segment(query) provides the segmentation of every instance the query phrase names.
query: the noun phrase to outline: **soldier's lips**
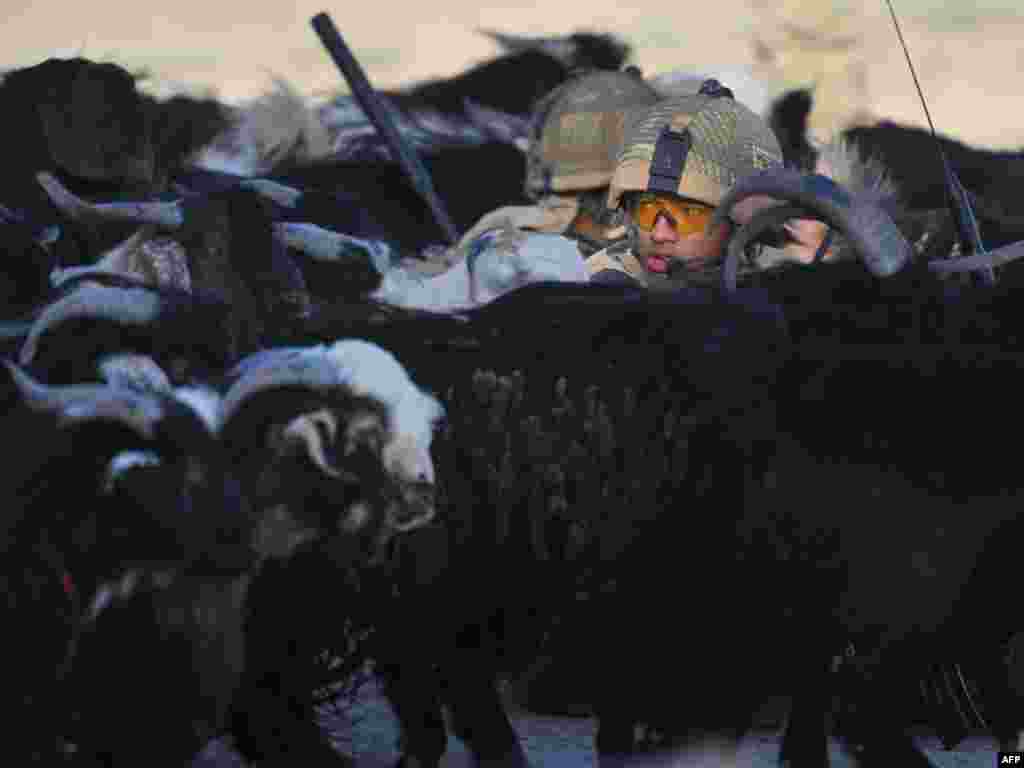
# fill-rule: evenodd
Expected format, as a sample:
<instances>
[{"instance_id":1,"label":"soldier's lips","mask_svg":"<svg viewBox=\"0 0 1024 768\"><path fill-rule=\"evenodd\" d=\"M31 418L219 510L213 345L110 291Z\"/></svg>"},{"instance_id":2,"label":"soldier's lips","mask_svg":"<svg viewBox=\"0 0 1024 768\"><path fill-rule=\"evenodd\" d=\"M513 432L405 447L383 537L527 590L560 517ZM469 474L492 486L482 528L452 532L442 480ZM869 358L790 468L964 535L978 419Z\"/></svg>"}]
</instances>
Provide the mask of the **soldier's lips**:
<instances>
[{"instance_id":1,"label":"soldier's lips","mask_svg":"<svg viewBox=\"0 0 1024 768\"><path fill-rule=\"evenodd\" d=\"M656 254L652 254L646 257L646 266L649 271L659 273L667 273L669 270L669 258Z\"/></svg>"}]
</instances>

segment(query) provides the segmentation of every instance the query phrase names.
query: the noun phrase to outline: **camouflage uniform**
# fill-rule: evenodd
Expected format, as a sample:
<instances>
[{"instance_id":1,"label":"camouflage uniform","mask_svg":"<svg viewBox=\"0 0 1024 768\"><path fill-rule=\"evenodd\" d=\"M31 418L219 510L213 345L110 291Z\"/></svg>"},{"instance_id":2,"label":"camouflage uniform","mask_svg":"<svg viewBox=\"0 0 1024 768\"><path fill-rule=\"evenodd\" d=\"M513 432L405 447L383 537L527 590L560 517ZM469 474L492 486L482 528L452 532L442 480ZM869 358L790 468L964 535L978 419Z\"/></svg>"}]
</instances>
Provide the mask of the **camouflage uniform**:
<instances>
[{"instance_id":1,"label":"camouflage uniform","mask_svg":"<svg viewBox=\"0 0 1024 768\"><path fill-rule=\"evenodd\" d=\"M770 128L759 116L732 98L730 93L715 81L708 81L700 93L668 99L646 108L632 111L626 119L623 143L609 187L608 209L619 209L624 194L656 188L715 207L742 176L782 164L782 154L777 140ZM635 225L627 224L627 239L590 256L586 261L593 281L600 282L632 282L651 289L678 287L680 279L648 272L634 254ZM657 181L652 180L652 164L666 134L686 142L681 167L656 173ZM683 279L689 283L717 275L717 268L703 274L688 272ZM758 265L754 262L746 265L746 269L756 269Z\"/></svg>"},{"instance_id":2,"label":"camouflage uniform","mask_svg":"<svg viewBox=\"0 0 1024 768\"><path fill-rule=\"evenodd\" d=\"M526 196L537 202L529 206L507 206L487 214L463 236L459 245L464 245L490 229L505 227L571 235L577 230L587 240L604 242L621 233L619 222L605 220L603 198L614 169L626 114L629 110L657 103L660 98L656 90L632 72L589 72L571 80L546 96L536 108L532 121L530 146L527 153ZM597 205L587 204L596 199Z\"/></svg>"}]
</instances>

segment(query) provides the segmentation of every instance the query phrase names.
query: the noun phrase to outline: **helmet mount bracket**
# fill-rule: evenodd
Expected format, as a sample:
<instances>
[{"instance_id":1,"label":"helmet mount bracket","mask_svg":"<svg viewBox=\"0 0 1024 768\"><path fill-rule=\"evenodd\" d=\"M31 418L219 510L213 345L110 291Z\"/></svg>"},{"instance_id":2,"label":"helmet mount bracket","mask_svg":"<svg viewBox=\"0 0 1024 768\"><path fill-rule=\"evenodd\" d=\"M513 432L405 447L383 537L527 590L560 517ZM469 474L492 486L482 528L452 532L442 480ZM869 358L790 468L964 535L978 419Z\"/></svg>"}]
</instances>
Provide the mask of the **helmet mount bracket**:
<instances>
[{"instance_id":1,"label":"helmet mount bracket","mask_svg":"<svg viewBox=\"0 0 1024 768\"><path fill-rule=\"evenodd\" d=\"M692 146L693 137L688 128L680 132L670 130L669 126L664 126L659 134L651 162L647 191L675 194L678 189L687 157Z\"/></svg>"}]
</instances>

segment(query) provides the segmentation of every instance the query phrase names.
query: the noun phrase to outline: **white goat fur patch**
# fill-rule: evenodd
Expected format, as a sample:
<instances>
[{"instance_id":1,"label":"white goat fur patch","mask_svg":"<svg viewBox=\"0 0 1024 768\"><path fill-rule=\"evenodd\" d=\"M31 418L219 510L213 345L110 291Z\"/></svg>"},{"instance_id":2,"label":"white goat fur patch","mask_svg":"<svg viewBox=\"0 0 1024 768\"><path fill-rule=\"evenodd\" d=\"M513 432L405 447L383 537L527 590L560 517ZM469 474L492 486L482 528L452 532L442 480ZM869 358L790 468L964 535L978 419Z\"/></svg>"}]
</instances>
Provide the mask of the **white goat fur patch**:
<instances>
[{"instance_id":1,"label":"white goat fur patch","mask_svg":"<svg viewBox=\"0 0 1024 768\"><path fill-rule=\"evenodd\" d=\"M199 418L211 433L219 432L220 421L221 398L215 391L202 387L178 387L174 392L175 399L189 407Z\"/></svg>"},{"instance_id":2,"label":"white goat fur patch","mask_svg":"<svg viewBox=\"0 0 1024 768\"><path fill-rule=\"evenodd\" d=\"M425 450L429 451L435 425L444 417L444 408L438 400L418 388L400 362L389 352L374 344L360 340L349 339L336 342L322 350L337 368L341 383L349 387L353 394L370 397L384 404L391 415L393 432L410 437Z\"/></svg>"},{"instance_id":3,"label":"white goat fur patch","mask_svg":"<svg viewBox=\"0 0 1024 768\"><path fill-rule=\"evenodd\" d=\"M875 157L865 158L858 147L837 134L830 142L815 146L819 154L817 172L825 174L856 194L866 193L882 197L896 197L898 192L884 164Z\"/></svg>"},{"instance_id":4,"label":"white goat fur patch","mask_svg":"<svg viewBox=\"0 0 1024 768\"><path fill-rule=\"evenodd\" d=\"M271 88L261 96L236 109L234 123L199 152L192 163L205 169L249 177L265 173L278 164L289 160L295 162L310 162L331 155L332 147L326 128L322 125L317 115L295 87L282 78L275 77Z\"/></svg>"}]
</instances>

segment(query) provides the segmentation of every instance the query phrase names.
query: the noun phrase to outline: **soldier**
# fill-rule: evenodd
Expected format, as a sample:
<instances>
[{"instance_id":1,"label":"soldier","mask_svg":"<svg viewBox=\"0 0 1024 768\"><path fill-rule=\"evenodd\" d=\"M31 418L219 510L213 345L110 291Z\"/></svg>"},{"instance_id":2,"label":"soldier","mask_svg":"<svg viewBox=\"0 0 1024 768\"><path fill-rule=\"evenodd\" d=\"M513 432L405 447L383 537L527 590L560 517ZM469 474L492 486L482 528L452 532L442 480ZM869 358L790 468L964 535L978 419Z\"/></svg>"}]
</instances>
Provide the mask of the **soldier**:
<instances>
[{"instance_id":1,"label":"soldier","mask_svg":"<svg viewBox=\"0 0 1024 768\"><path fill-rule=\"evenodd\" d=\"M634 285L652 289L668 289L716 278L732 227L725 226L710 234L706 229L716 206L742 176L782 164L782 153L776 137L763 119L733 99L731 91L715 80L707 80L697 94L664 100L653 106L632 111L626 118L623 143L610 184L607 207L620 212L625 218L626 236L615 244L590 256L586 262L592 282ZM811 261L827 235L824 227L816 222L795 220L786 224L787 246L772 253L754 253L741 270L757 269L782 260ZM731 218L737 225L746 221L765 200L752 200L732 211Z\"/></svg>"},{"instance_id":2,"label":"soldier","mask_svg":"<svg viewBox=\"0 0 1024 768\"><path fill-rule=\"evenodd\" d=\"M537 202L531 206L507 206L487 214L463 236L459 244L461 249L489 230L512 227L516 229L563 234L578 240L585 256L600 249L621 229L621 217L607 217L605 200L622 137L623 122L628 111L656 104L660 98L658 92L643 80L638 70L631 68L624 71L593 71L579 75L553 91L536 106L532 120L531 139L527 154L526 196Z\"/></svg>"}]
</instances>

